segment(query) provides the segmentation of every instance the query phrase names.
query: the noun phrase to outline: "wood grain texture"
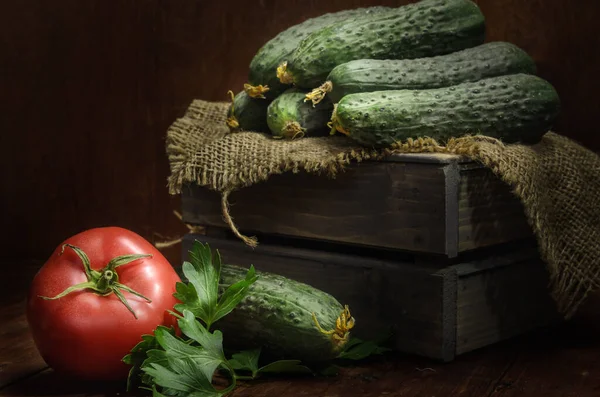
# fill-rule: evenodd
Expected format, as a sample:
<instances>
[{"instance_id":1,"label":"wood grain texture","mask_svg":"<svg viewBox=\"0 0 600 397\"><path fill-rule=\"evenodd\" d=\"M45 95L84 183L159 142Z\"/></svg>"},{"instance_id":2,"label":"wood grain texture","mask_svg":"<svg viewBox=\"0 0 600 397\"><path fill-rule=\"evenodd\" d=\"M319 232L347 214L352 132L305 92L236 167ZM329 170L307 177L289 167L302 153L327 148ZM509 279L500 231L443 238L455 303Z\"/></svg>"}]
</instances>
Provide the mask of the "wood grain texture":
<instances>
[{"instance_id":1,"label":"wood grain texture","mask_svg":"<svg viewBox=\"0 0 600 397\"><path fill-rule=\"evenodd\" d=\"M117 397L136 396L148 395L139 393L135 394L130 394L126 393L122 382L85 382L59 375L50 369L45 369L40 372L15 383L5 388L0 389L0 396L5 397L19 397L23 396L34 397L48 396L65 397Z\"/></svg>"},{"instance_id":2,"label":"wood grain texture","mask_svg":"<svg viewBox=\"0 0 600 397\"><path fill-rule=\"evenodd\" d=\"M29 331L27 322L24 314L25 310L25 304L22 299L18 302L10 304L4 304L0 306L0 317L1 321L0 334L0 389L27 376L41 371L47 367L44 361L39 355Z\"/></svg>"},{"instance_id":3,"label":"wood grain texture","mask_svg":"<svg viewBox=\"0 0 600 397\"><path fill-rule=\"evenodd\" d=\"M492 173L489 169L471 163L459 165L460 180L458 191L458 243L458 252L468 251L476 248L501 244L511 239L518 240L532 237L533 233L527 221L522 203L511 191L509 186Z\"/></svg>"},{"instance_id":4,"label":"wood grain texture","mask_svg":"<svg viewBox=\"0 0 600 397\"><path fill-rule=\"evenodd\" d=\"M419 355L444 361L452 361L457 356L560 321L555 306L547 288L547 270L539 258L534 242L517 243L463 259L449 266L443 261L436 263L432 261L427 265L407 261L351 255L320 249L301 248L272 244L262 244L253 250L233 237L218 236L208 228L206 236L189 234L184 237L183 256L186 261L194 240L198 240L219 251L224 262L246 267L254 265L257 270L276 273L309 284L330 294L344 304L348 304L357 321L354 333L361 338L371 338L388 329L394 330L394 343L397 351Z\"/></svg>"},{"instance_id":5,"label":"wood grain texture","mask_svg":"<svg viewBox=\"0 0 600 397\"><path fill-rule=\"evenodd\" d=\"M401 396L494 397L498 396L531 397L547 396L554 397L576 396L581 397L595 397L600 389L600 344L597 336L600 331L600 297L593 294L572 321L460 356L451 363L440 363L426 358L395 354L379 359L341 368L339 375L328 378L318 377L296 378L282 377L242 383L232 396L237 397L266 397L283 395L300 396L347 396L358 395L370 397ZM0 385L0 397L41 396L70 397L78 396L105 397L127 396L124 382L87 382L61 377L51 370L33 370L41 358L33 353L28 362L13 373L15 381L7 385ZM7 324L24 323L24 313L19 310L6 309L17 302L23 302L27 283L40 264L19 263L22 275L3 285L13 287L0 290L0 333ZM0 340L0 363L15 359L14 352L4 348L11 343L3 336ZM31 340L27 328L18 333L19 340ZM5 365L0 372L8 370Z\"/></svg>"},{"instance_id":6,"label":"wood grain texture","mask_svg":"<svg viewBox=\"0 0 600 397\"><path fill-rule=\"evenodd\" d=\"M39 354L29 331L28 323L25 316L26 310L25 298L30 281L41 264L27 261L22 261L10 264L21 270L9 276L0 277L0 389L19 380L44 370L47 366Z\"/></svg>"},{"instance_id":7,"label":"wood grain texture","mask_svg":"<svg viewBox=\"0 0 600 397\"><path fill-rule=\"evenodd\" d=\"M333 180L326 177L302 174L289 174L273 177L268 181L231 194L232 214L238 227L250 233L257 232L380 247L395 248L421 252L446 253L445 231L445 189L443 168L438 164L421 164L388 162L382 163L366 162L349 168ZM189 223L210 226L224 226L219 197L215 192L193 185L184 189L182 197L183 219Z\"/></svg>"},{"instance_id":8,"label":"wood grain texture","mask_svg":"<svg viewBox=\"0 0 600 397\"><path fill-rule=\"evenodd\" d=\"M320 251L268 245L261 245L254 250L237 241L189 234L184 237L183 258L188 259L186 255L195 239L209 244L212 249L218 249L224 262L249 267L252 263L257 271L273 272L308 284L328 292L343 304L348 304L357 321L353 334L366 339L376 337L390 330L395 331L394 340L395 347L400 351L441 359L452 359L455 355L444 351L443 348L454 348L443 343L447 338L448 319L443 318L444 285L451 276L434 268L417 267L398 261L393 262ZM457 288L455 280L451 288Z\"/></svg>"},{"instance_id":9,"label":"wood grain texture","mask_svg":"<svg viewBox=\"0 0 600 397\"><path fill-rule=\"evenodd\" d=\"M1 142L5 149L0 165L0 175L6 192L0 199L0 206L5 209L3 225L11 234L1 242L1 256L45 259L63 238L88 227L110 224L126 226L155 241L155 233L175 237L186 230L172 214L180 199L167 195L165 179L169 172L164 150L164 135L169 124L179 117L193 99L227 100L227 89L240 90L246 79L248 64L259 47L282 30L309 17L346 8L379 4L395 6L411 2L407 0L285 0L248 0L242 9L239 1L161 0L130 1L67 0L56 3L43 0L3 1L0 16L0 72ZM563 101L563 111L557 130L596 150L600 149L595 119L600 103L600 79L596 78L600 63L600 36L595 33L600 3L593 0L476 0L487 18L488 40L509 40L531 53L539 67L539 74L555 85ZM178 249L168 250L169 258L178 263Z\"/></svg>"},{"instance_id":10,"label":"wood grain texture","mask_svg":"<svg viewBox=\"0 0 600 397\"><path fill-rule=\"evenodd\" d=\"M536 250L533 248L511 253L503 259L500 255L487 259L475 260L467 264L460 264L455 267L458 274L456 306L457 324L456 339L456 354L459 355L533 330L540 327L544 327L561 321L548 289L548 279L546 266L539 258Z\"/></svg>"},{"instance_id":11,"label":"wood grain texture","mask_svg":"<svg viewBox=\"0 0 600 397\"><path fill-rule=\"evenodd\" d=\"M600 296L596 294L591 296L575 318L559 327L553 327L532 335L532 338L522 339L521 348L513 363L499 380L493 397L541 396L560 397L566 396L593 397L599 394L600 388L600 383L596 376L600 371L600 362L597 358L600 347L598 336L600 332L600 310Z\"/></svg>"},{"instance_id":12,"label":"wood grain texture","mask_svg":"<svg viewBox=\"0 0 600 397\"><path fill-rule=\"evenodd\" d=\"M506 184L476 163L460 161L442 156L429 154L416 156L415 161L408 155L381 162L366 162L348 167L346 172L332 180L325 177L302 174L277 175L264 183L252 186L230 196L231 212L237 227L247 234L257 233L279 235L422 253L441 254L453 259L461 252L531 237L532 232L525 217L522 205ZM218 193L191 184L182 191L183 220L189 223L205 226L225 227Z\"/></svg>"}]
</instances>

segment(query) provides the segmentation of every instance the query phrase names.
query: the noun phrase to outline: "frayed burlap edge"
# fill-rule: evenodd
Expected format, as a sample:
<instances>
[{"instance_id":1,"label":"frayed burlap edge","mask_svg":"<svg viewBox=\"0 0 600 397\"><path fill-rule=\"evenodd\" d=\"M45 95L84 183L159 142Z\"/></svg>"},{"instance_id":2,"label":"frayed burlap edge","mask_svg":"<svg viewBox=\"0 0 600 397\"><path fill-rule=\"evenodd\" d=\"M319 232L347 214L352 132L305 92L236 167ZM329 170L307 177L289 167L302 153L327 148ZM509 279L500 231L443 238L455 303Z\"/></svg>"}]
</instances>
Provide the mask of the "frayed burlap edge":
<instances>
[{"instance_id":1,"label":"frayed burlap edge","mask_svg":"<svg viewBox=\"0 0 600 397\"><path fill-rule=\"evenodd\" d=\"M254 140L266 139L260 145L278 145L266 136L251 132L232 134L223 129L201 144L197 152L181 146L198 125L187 117L179 120L172 125L167 134L167 151L171 167L168 185L171 194L179 194L184 183L195 183L221 193L222 216L233 232L248 245L254 247L258 244L256 237L245 236L239 232L229 210L228 197L234 191L255 184L267 181L270 176L290 172L303 172L321 174L332 178L352 162L382 159L394 153L443 153L463 156L482 164L510 186L524 205L525 213L538 241L541 258L548 264L551 294L557 303L558 310L567 318L573 315L589 293L600 286L600 265L597 258L589 258L581 247L571 247L568 236L549 235L547 230L554 230L547 212L535 204L541 189L531 181L523 181L519 174L513 172L514 164L506 164L512 157L503 155L504 151L519 150L535 152L536 148L523 145L507 145L496 139L484 136L467 136L451 139L444 145L430 138L410 139L383 150L367 149L354 145L345 137L312 138L339 151L331 153L326 149L327 156L317 159L293 160L285 159L270 167L250 167L238 166L233 173L224 172L221 167L198 167L196 156L203 156L202 161L207 165L206 156L212 155L212 148L228 148L234 141L248 138ZM539 146L572 146L579 156L580 148L573 142L553 132L547 132ZM212 130L218 130L222 120L216 117ZM598 230L588 227L587 236L596 236ZM192 116L206 121L206 115L192 112ZM302 145L302 142L286 142L285 145ZM228 104L219 104L222 112ZM198 109L206 103L200 101ZM586 155L596 156L589 151Z\"/></svg>"}]
</instances>

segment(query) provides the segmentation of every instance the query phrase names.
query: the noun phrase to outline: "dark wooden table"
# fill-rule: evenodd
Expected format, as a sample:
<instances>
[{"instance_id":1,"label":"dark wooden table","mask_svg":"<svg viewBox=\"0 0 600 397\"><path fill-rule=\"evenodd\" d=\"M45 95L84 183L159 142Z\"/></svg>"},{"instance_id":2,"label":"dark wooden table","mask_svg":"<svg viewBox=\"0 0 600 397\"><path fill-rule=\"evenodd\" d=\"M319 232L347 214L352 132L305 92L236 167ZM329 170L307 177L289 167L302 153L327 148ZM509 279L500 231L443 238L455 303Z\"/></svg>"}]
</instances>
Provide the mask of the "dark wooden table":
<instances>
[{"instance_id":1,"label":"dark wooden table","mask_svg":"<svg viewBox=\"0 0 600 397\"><path fill-rule=\"evenodd\" d=\"M600 397L600 299L592 298L577 318L553 328L543 330L458 357L454 362L444 364L417 357L394 355L372 362L344 368L338 376L330 378L289 378L271 379L242 384L232 396L311 396L334 397L341 396L480 397L490 396L499 397L520 396L543 397ZM16 276L4 275L0 280L0 396L126 396L123 383L86 383L60 377L47 367L37 352L30 335L24 313L24 297L34 269L31 265L18 268Z\"/></svg>"}]
</instances>

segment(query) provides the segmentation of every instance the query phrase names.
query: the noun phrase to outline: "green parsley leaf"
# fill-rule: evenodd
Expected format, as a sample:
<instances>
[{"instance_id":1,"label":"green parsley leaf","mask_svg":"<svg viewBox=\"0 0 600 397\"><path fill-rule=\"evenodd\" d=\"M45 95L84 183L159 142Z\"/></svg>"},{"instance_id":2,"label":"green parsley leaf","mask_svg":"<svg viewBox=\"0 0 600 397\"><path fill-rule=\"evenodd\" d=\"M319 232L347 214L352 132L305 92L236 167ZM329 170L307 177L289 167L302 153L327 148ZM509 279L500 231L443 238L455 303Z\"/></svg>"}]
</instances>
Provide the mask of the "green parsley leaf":
<instances>
[{"instance_id":1,"label":"green parsley leaf","mask_svg":"<svg viewBox=\"0 0 600 397\"><path fill-rule=\"evenodd\" d=\"M144 370L152 377L156 385L172 390L168 395L190 395L191 393L198 392L208 395L219 395L217 390L205 379L198 375L193 373L193 369L191 365L186 366L186 362L176 364L176 370L170 370L158 364L152 364ZM185 367L185 371L181 369Z\"/></svg>"},{"instance_id":2,"label":"green parsley leaf","mask_svg":"<svg viewBox=\"0 0 600 397\"><path fill-rule=\"evenodd\" d=\"M165 333L161 333L161 335L157 335L157 339L166 352L167 361L170 368L179 373L185 374L189 370L191 376L202 374L199 380L205 381L210 385L215 371L218 366L224 363L225 359L222 350L222 346L217 347L213 345L209 351L203 344L199 347L186 344L170 334ZM195 322L201 327L201 323Z\"/></svg>"},{"instance_id":3,"label":"green parsley leaf","mask_svg":"<svg viewBox=\"0 0 600 397\"><path fill-rule=\"evenodd\" d=\"M270 363L259 368L259 360L261 349L256 349L243 351L232 355L232 358L228 361L231 368L237 371L249 371L252 373L251 378L257 378L260 374L275 373L313 373L308 367L301 365L301 361L297 360L281 360Z\"/></svg>"},{"instance_id":4,"label":"green parsley leaf","mask_svg":"<svg viewBox=\"0 0 600 397\"><path fill-rule=\"evenodd\" d=\"M212 384L212 379L217 368L226 363L222 348L222 336L219 330L211 334L194 318L192 313L186 310L183 318L178 321L184 333L200 344L200 346L189 344L175 336L161 329L155 330L155 339L163 350L154 349L150 352L148 360L142 369L151 377L154 385L162 387L162 393L169 389L168 395L181 394L188 396L198 392L197 396L221 396L225 391L217 391Z\"/></svg>"},{"instance_id":5,"label":"green parsley leaf","mask_svg":"<svg viewBox=\"0 0 600 397\"><path fill-rule=\"evenodd\" d=\"M166 353L166 351L157 349L153 349L148 351L147 358L142 365L142 367L148 366L149 364L154 363L159 364L164 366L168 366L168 359Z\"/></svg>"},{"instance_id":6,"label":"green parsley leaf","mask_svg":"<svg viewBox=\"0 0 600 397\"><path fill-rule=\"evenodd\" d=\"M258 369L258 373L312 373L311 369L307 367L302 365L300 360L280 360L268 364Z\"/></svg>"},{"instance_id":7,"label":"green parsley leaf","mask_svg":"<svg viewBox=\"0 0 600 397\"><path fill-rule=\"evenodd\" d=\"M202 314L205 318L205 309L202 307L195 289L192 284L185 284L179 281L176 285L176 291L174 297L183 303L175 304L174 309L180 312L184 310L188 310L195 314L199 319ZM183 266L187 268L184 262ZM188 269L187 272L193 271Z\"/></svg>"},{"instance_id":8,"label":"green parsley leaf","mask_svg":"<svg viewBox=\"0 0 600 397\"><path fill-rule=\"evenodd\" d=\"M131 349L130 353L123 357L122 361L126 364L131 365L127 380L127 391L131 391L134 386L144 382L144 375L141 369L149 358L150 352L160 347L154 335L142 335L140 342ZM174 333L174 329L161 326L156 327L167 332Z\"/></svg>"},{"instance_id":9,"label":"green parsley leaf","mask_svg":"<svg viewBox=\"0 0 600 397\"><path fill-rule=\"evenodd\" d=\"M245 279L237 282L229 286L222 295L219 301L216 312L212 321L215 322L227 315L234 309L247 294L249 288L258 278L255 270L253 266L251 266L246 275Z\"/></svg>"},{"instance_id":10,"label":"green parsley leaf","mask_svg":"<svg viewBox=\"0 0 600 397\"><path fill-rule=\"evenodd\" d=\"M213 255L210 248L196 240L190 253L190 261L182 264L183 279L187 279L188 283L177 283L175 297L183 303L175 304L175 310L182 312L187 309L203 322L209 330L211 325L231 312L247 294L250 286L256 281L258 277L252 265L248 271L245 278L229 286L219 298L219 286L221 267L221 259L218 251Z\"/></svg>"},{"instance_id":11,"label":"green parsley leaf","mask_svg":"<svg viewBox=\"0 0 600 397\"><path fill-rule=\"evenodd\" d=\"M258 365L261 348L256 349L243 351L232 355L232 359L228 360L230 365L234 370L239 371L251 371L253 379L257 374L259 369Z\"/></svg>"},{"instance_id":12,"label":"green parsley leaf","mask_svg":"<svg viewBox=\"0 0 600 397\"><path fill-rule=\"evenodd\" d=\"M372 355L376 355L381 354L392 349L380 346L376 341L363 341L357 338L353 338L348 342L343 351L338 354L337 358L351 360L361 360L368 357Z\"/></svg>"},{"instance_id":13,"label":"green parsley leaf","mask_svg":"<svg viewBox=\"0 0 600 397\"><path fill-rule=\"evenodd\" d=\"M185 308L192 311L195 316L199 318L206 324L208 329L214 321L214 317L218 301L218 286L220 277L221 263L220 255L217 250L214 256L210 247L196 240L192 248L189 252L190 261L183 263L182 267L183 273L189 282L187 288L180 287L175 297L181 300L183 304L176 305L175 309L181 312Z\"/></svg>"},{"instance_id":14,"label":"green parsley leaf","mask_svg":"<svg viewBox=\"0 0 600 397\"><path fill-rule=\"evenodd\" d=\"M222 346L223 338L221 331L217 330L211 333L199 322L195 318L193 313L187 310L183 310L183 318L178 319L178 324L182 332L188 337L199 344L208 352L222 361L226 361Z\"/></svg>"},{"instance_id":15,"label":"green parsley leaf","mask_svg":"<svg viewBox=\"0 0 600 397\"><path fill-rule=\"evenodd\" d=\"M153 386L152 389L152 397L166 397L166 396L157 391L156 386Z\"/></svg>"}]
</instances>

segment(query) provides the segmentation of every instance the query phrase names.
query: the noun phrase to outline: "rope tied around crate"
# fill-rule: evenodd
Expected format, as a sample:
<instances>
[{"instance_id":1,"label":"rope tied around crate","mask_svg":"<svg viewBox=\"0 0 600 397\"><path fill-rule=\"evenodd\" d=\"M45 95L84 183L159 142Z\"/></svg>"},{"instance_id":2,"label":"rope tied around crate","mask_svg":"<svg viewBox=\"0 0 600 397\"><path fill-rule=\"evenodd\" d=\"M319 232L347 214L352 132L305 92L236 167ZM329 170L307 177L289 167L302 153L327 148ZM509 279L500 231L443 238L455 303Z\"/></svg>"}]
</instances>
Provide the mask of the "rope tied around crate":
<instances>
[{"instance_id":1,"label":"rope tied around crate","mask_svg":"<svg viewBox=\"0 0 600 397\"><path fill-rule=\"evenodd\" d=\"M546 263L550 278L550 289L559 310L566 318L570 318L589 294L600 287L600 171L600 157L571 139L551 131L547 132L538 143L532 145L506 144L494 138L478 135L468 135L441 142L428 138L408 139L383 149L361 147L343 134L321 137L307 137L291 140L277 140L266 134L254 132L230 132L226 122L229 103L196 100L191 103L184 116L176 120L167 131L166 149L170 166L168 185L170 194L179 194L186 184L196 184L221 194L221 208L224 219L236 236L252 247L258 244L256 237L245 236L236 226L231 213L230 196L234 191L243 194L243 188L267 181L273 175L302 172L333 178L349 164L369 160L381 160L393 153L443 153L461 155L484 165L509 186L522 203L529 223L537 239L541 257Z\"/></svg>"}]
</instances>

